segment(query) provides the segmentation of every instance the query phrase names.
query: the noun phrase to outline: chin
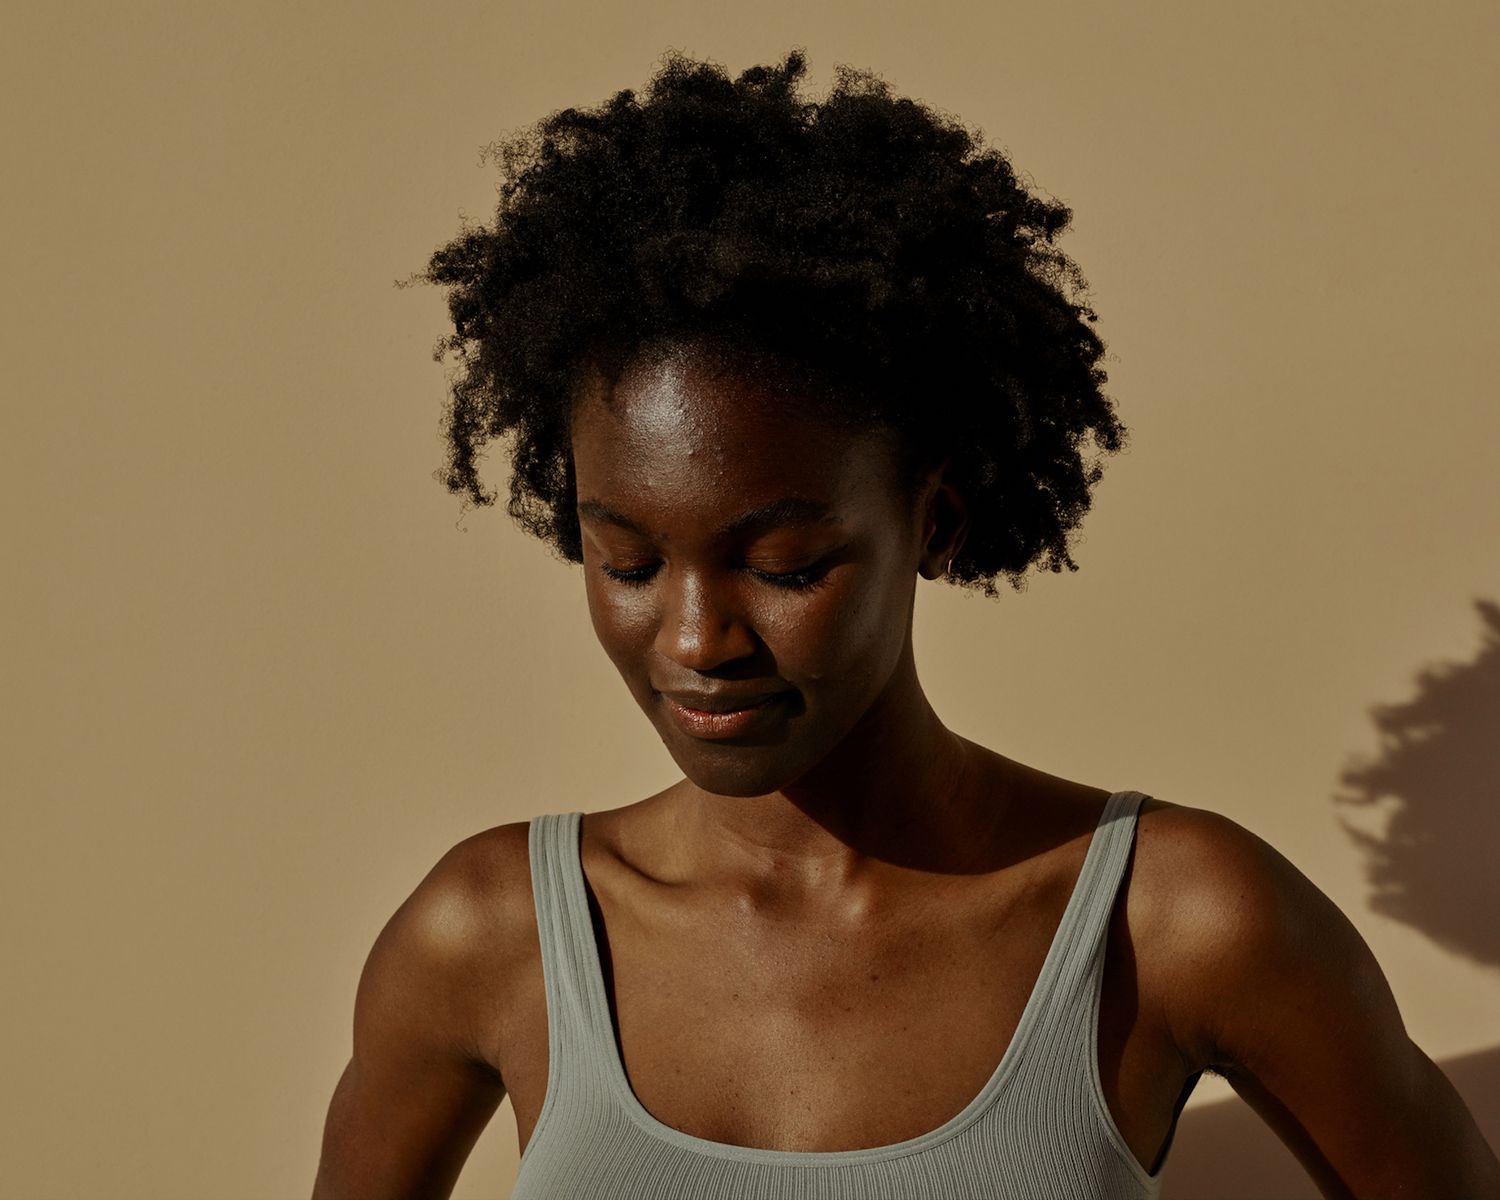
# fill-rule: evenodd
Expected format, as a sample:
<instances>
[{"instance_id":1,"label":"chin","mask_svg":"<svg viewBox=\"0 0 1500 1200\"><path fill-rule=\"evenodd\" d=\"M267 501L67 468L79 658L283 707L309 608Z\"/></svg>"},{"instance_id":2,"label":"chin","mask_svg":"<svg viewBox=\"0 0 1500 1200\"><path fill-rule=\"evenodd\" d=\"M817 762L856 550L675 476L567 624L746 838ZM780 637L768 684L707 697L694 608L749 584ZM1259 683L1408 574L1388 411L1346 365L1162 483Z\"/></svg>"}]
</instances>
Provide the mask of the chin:
<instances>
[{"instance_id":1,"label":"chin","mask_svg":"<svg viewBox=\"0 0 1500 1200\"><path fill-rule=\"evenodd\" d=\"M721 752L709 755L674 755L674 760L687 778L702 791L720 796L748 798L767 795L776 791L789 780L785 772L768 769L769 765L764 762L732 761L732 757ZM707 761L715 757L721 761Z\"/></svg>"},{"instance_id":2,"label":"chin","mask_svg":"<svg viewBox=\"0 0 1500 1200\"><path fill-rule=\"evenodd\" d=\"M684 747L668 741L667 747L678 767L693 784L704 792L722 796L747 798L769 795L792 783L805 772L789 763L781 746L701 742Z\"/></svg>"}]
</instances>

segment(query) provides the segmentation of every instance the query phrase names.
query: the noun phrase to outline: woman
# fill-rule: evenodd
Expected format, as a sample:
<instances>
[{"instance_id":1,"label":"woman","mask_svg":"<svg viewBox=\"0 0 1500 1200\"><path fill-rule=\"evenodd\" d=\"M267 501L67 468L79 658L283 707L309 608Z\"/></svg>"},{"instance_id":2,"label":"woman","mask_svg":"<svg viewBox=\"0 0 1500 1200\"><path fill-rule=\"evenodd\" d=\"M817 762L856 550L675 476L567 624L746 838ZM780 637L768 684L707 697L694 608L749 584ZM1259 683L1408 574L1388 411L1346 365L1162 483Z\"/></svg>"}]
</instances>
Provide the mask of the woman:
<instances>
[{"instance_id":1,"label":"woman","mask_svg":"<svg viewBox=\"0 0 1500 1200\"><path fill-rule=\"evenodd\" d=\"M1500 1168L1446 1078L1407 1037L1385 978L1353 927L1309 881L1263 841L1212 812L1048 775L949 731L922 694L910 638L917 576L996 592L1034 567L1077 569L1067 550L1101 470L1084 448L1123 445L1079 273L1054 244L1070 213L1020 186L1008 161L947 120L847 68L824 103L799 100L802 53L729 79L720 68L670 55L642 100L626 90L598 110L564 110L501 148L507 177L494 226L471 228L435 255L424 278L448 288L460 365L448 414L448 486L483 504L476 454L488 439L511 440L510 514L582 569L595 633L684 776L659 794L604 812L543 814L476 834L447 853L380 933L359 984L353 1057L332 1098L314 1197L445 1197L503 1095L511 1095L524 1154L516 1198L1146 1197L1155 1193L1178 1113L1202 1071L1226 1075L1332 1196L1500 1197Z\"/></svg>"}]
</instances>

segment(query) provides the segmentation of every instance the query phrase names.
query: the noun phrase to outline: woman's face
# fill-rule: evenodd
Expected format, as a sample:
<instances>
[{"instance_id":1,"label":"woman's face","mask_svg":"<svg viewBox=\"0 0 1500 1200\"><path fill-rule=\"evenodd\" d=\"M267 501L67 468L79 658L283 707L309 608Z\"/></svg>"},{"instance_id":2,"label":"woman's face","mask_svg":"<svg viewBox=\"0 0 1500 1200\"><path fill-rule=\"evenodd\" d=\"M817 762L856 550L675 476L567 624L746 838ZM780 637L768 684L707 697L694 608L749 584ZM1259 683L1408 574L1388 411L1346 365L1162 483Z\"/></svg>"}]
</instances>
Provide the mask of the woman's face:
<instances>
[{"instance_id":1,"label":"woman's face","mask_svg":"<svg viewBox=\"0 0 1500 1200\"><path fill-rule=\"evenodd\" d=\"M837 748L892 682L908 645L917 573L947 552L925 546L933 527L924 514L931 487L913 504L901 484L893 435L883 430L850 431L811 414L809 406L765 377L719 369L685 348L670 358L628 367L609 396L601 384L581 395L571 425L588 603L598 639L684 774L704 791L733 796L763 795L793 783Z\"/></svg>"}]
</instances>

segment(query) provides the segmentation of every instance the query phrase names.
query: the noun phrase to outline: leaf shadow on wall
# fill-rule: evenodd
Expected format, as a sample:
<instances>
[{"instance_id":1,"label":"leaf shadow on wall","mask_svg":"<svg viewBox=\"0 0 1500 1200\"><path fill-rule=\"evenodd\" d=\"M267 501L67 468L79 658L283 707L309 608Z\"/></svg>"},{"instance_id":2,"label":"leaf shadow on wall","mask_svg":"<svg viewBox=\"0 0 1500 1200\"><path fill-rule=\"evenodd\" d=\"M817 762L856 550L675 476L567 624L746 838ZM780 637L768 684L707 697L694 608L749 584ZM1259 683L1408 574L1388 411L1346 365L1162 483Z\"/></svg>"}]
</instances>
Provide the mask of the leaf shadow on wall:
<instances>
[{"instance_id":1,"label":"leaf shadow on wall","mask_svg":"<svg viewBox=\"0 0 1500 1200\"><path fill-rule=\"evenodd\" d=\"M1500 603L1475 601L1484 626L1484 642L1472 664L1444 663L1419 672L1416 697L1403 703L1378 706L1372 713L1383 744L1379 754L1344 771L1340 780L1350 791L1335 798L1339 803L1388 811L1386 828L1377 835L1344 821L1347 832L1365 854L1371 909L1417 929L1446 949L1481 965L1500 967L1500 873L1495 869L1500 855Z\"/></svg>"},{"instance_id":2,"label":"leaf shadow on wall","mask_svg":"<svg viewBox=\"0 0 1500 1200\"><path fill-rule=\"evenodd\" d=\"M1482 627L1481 647L1471 662L1444 662L1419 670L1412 699L1371 709L1380 742L1379 751L1341 771L1335 804L1385 815L1385 826L1379 833L1341 818L1341 823L1364 855L1372 910L1415 928L1446 950L1480 965L1500 969L1500 765L1500 603L1475 600ZM1188 1109L1182 1114L1163 1175L1162 1200L1317 1200L1318 1192L1298 1163L1247 1105L1236 1098ZM1500 1047L1496 1046L1440 1062L1492 1147L1500 1149Z\"/></svg>"}]
</instances>

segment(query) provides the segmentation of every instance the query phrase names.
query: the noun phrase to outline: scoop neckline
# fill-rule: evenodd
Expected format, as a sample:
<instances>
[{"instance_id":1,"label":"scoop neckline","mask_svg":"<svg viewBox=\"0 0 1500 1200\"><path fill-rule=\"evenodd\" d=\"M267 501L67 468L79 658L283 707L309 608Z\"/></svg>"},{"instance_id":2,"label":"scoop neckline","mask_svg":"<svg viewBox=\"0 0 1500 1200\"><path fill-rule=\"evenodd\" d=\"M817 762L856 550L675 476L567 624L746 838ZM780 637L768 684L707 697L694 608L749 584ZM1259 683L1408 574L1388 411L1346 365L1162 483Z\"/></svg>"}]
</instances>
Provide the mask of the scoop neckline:
<instances>
[{"instance_id":1,"label":"scoop neckline","mask_svg":"<svg viewBox=\"0 0 1500 1200\"><path fill-rule=\"evenodd\" d=\"M737 1145L703 1138L669 1126L649 1112L634 1091L624 1066L622 1051L611 1022L597 938L589 914L581 851L582 811L572 813L566 882L574 894L573 911L581 916L584 984L591 1000L593 1033L600 1041L605 1076L626 1114L648 1134L681 1148L701 1154L740 1161L782 1165L843 1164L879 1161L915 1153L951 1139L982 1116L1014 1073L1026 1043L1063 968L1066 951L1063 933L1078 924L1087 883L1097 871L1104 840L1099 836L1113 820L1127 791L1116 791L1107 796L1052 940L1012 1036L990 1076L964 1108L937 1127L899 1142L829 1151L802 1151Z\"/></svg>"}]
</instances>

